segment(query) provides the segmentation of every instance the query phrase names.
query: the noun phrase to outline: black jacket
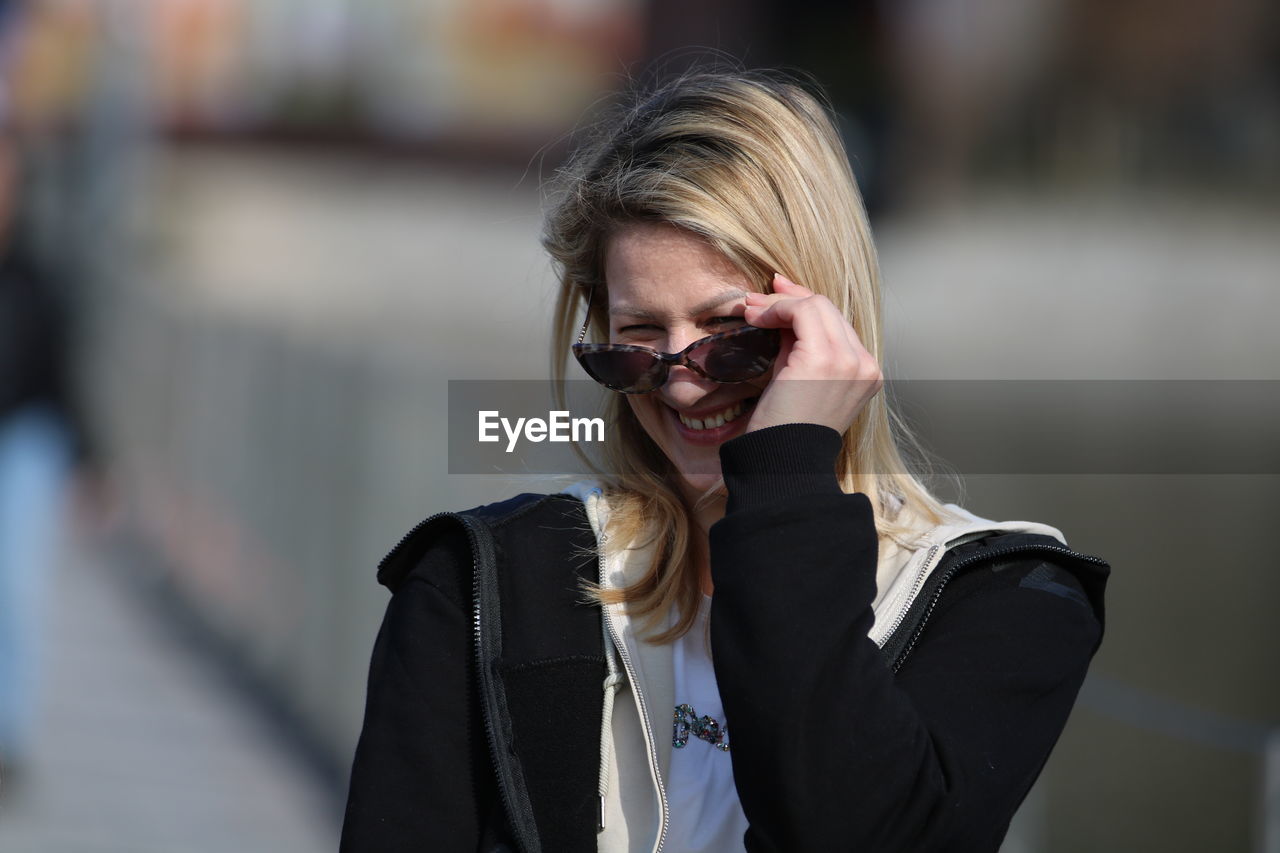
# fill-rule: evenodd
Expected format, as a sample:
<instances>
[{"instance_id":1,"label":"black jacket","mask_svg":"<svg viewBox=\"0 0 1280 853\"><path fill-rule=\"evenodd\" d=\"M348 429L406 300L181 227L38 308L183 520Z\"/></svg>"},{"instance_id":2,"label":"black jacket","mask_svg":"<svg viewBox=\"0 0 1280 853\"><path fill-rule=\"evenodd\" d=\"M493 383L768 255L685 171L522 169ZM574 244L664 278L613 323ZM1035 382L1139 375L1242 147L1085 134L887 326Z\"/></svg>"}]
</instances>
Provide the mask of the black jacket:
<instances>
[{"instance_id":1,"label":"black jacket","mask_svg":"<svg viewBox=\"0 0 1280 853\"><path fill-rule=\"evenodd\" d=\"M24 252L9 247L0 251L0 417L32 403L42 403L62 409L68 399L68 317L59 286L47 272L28 260Z\"/></svg>"},{"instance_id":2,"label":"black jacket","mask_svg":"<svg viewBox=\"0 0 1280 853\"><path fill-rule=\"evenodd\" d=\"M877 545L870 503L863 494L842 494L832 472L840 436L823 426L789 425L743 435L720 448L730 505L711 532L713 660L725 711L734 728L733 776L749 825L747 850L824 851L995 851L1066 721L1102 632L1106 564L1037 534L997 534L955 547L932 574L883 649L870 640ZM595 540L578 499L564 495L523 495L503 503L432 517L418 526L380 563L379 580L394 592L373 651L364 726L356 752L342 839L343 851L476 850L595 851L603 660L599 609L583 602L580 580L596 580Z\"/></svg>"}]
</instances>

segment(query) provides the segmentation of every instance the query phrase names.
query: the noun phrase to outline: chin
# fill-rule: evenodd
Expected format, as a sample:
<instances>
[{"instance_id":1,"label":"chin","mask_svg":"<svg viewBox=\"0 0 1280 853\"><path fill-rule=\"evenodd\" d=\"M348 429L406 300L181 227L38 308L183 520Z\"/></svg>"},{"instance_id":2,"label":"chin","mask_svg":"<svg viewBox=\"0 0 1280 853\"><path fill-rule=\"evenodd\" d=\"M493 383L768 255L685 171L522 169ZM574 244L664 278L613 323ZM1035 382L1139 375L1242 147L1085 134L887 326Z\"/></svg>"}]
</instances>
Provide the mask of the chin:
<instances>
[{"instance_id":1,"label":"chin","mask_svg":"<svg viewBox=\"0 0 1280 853\"><path fill-rule=\"evenodd\" d=\"M713 487L722 486L722 475L718 448L724 443L744 433L757 396L743 398L718 406L718 412L728 411L733 417L726 422L722 417L704 420L689 417L656 396L631 400L632 409L644 430L663 452L679 473L681 489L686 499L692 503Z\"/></svg>"}]
</instances>

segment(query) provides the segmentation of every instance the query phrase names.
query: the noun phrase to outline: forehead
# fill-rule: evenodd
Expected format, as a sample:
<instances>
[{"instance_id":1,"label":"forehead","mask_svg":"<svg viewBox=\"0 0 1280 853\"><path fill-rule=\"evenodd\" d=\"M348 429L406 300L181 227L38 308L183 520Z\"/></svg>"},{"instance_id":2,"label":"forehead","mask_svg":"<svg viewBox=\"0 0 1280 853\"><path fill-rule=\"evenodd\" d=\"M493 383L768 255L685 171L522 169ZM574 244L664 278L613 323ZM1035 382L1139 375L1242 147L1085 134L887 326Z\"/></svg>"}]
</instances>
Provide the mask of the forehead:
<instances>
[{"instance_id":1,"label":"forehead","mask_svg":"<svg viewBox=\"0 0 1280 853\"><path fill-rule=\"evenodd\" d=\"M660 310L672 314L690 313L694 307L705 305L721 296L728 299L754 289L744 274L703 239L683 229L664 223L636 223L621 228L611 236L606 247L605 270L611 314L641 308L647 312Z\"/></svg>"}]
</instances>

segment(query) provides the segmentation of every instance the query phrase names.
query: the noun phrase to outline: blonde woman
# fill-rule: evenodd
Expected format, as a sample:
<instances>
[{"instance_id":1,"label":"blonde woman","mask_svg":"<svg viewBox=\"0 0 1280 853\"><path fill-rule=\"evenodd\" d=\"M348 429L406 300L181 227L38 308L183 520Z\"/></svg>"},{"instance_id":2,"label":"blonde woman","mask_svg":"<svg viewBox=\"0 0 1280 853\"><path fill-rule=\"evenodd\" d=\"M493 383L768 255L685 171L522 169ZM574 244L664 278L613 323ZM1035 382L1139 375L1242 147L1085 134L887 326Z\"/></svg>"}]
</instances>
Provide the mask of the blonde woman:
<instances>
[{"instance_id":1,"label":"blonde woman","mask_svg":"<svg viewBox=\"0 0 1280 853\"><path fill-rule=\"evenodd\" d=\"M563 494L520 496L502 504L434 516L412 530L379 566L379 579L394 592L373 653L364 726L355 758L342 842L346 850L701 851L994 851L1062 730L1102 633L1105 562L1070 551L1058 530L1032 522L991 522L937 501L904 466L883 394L877 261L860 198L827 109L801 86L769 73L698 71L637 96L565 168L543 241L562 273L555 325L559 377L571 352L586 373L612 391L606 471Z\"/></svg>"}]
</instances>

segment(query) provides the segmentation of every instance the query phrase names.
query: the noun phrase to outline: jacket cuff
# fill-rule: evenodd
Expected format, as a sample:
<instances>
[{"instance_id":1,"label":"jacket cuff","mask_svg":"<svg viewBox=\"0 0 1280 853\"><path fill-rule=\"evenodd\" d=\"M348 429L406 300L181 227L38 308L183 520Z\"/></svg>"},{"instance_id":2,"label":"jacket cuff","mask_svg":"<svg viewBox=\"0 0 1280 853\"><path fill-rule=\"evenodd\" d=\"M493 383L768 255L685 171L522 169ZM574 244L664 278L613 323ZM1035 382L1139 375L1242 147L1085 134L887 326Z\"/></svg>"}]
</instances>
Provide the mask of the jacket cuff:
<instances>
[{"instance_id":1,"label":"jacket cuff","mask_svg":"<svg viewBox=\"0 0 1280 853\"><path fill-rule=\"evenodd\" d=\"M728 494L727 513L757 508L801 496L843 493L835 473L836 460L842 446L842 436L831 427L816 424L794 423L773 426L744 434L722 444L719 450L722 473Z\"/></svg>"}]
</instances>

